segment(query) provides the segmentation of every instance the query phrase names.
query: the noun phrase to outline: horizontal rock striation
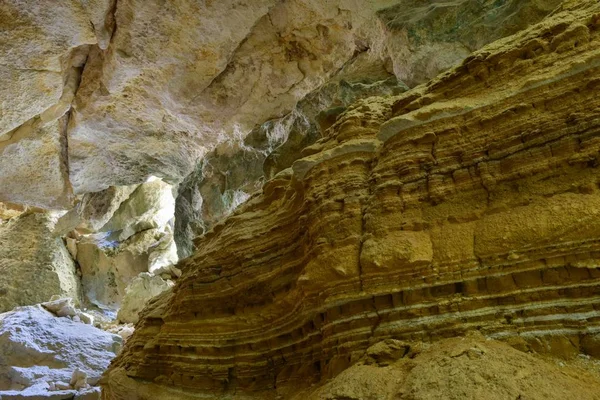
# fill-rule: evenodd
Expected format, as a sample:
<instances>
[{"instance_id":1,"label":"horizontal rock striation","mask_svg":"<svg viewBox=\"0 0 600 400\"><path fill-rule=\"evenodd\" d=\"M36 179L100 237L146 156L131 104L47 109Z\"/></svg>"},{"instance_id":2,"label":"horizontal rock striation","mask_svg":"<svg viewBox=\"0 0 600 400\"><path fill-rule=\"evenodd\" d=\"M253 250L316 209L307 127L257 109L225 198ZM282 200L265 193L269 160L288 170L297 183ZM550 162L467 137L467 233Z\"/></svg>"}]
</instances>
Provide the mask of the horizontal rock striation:
<instances>
[{"instance_id":1,"label":"horizontal rock striation","mask_svg":"<svg viewBox=\"0 0 600 400\"><path fill-rule=\"evenodd\" d=\"M197 241L195 254L178 265L185 271L172 292L159 296L145 309L135 333L106 376L104 399L153 398L189 398L202 391L215 398L287 397L296 389L334 376L358 360L369 346L389 338L416 341L430 341L479 329L486 337L506 340L518 348L549 352L565 357L582 352L600 355L600 194L598 168L600 144L600 97L600 5L595 1L570 2L536 26L490 45L468 57L460 66L421 86L395 97L374 97L356 102L327 130L327 136L303 151L304 157L266 183L261 193Z\"/></svg>"}]
</instances>

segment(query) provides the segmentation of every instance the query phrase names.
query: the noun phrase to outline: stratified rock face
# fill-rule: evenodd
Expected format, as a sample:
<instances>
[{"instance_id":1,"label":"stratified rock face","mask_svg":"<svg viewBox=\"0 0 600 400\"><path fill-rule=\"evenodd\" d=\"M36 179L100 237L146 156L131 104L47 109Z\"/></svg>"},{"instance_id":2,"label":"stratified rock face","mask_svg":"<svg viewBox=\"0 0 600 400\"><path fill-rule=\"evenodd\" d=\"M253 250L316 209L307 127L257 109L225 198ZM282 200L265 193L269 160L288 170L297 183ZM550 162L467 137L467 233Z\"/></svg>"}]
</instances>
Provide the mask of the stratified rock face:
<instances>
[{"instance_id":1,"label":"stratified rock face","mask_svg":"<svg viewBox=\"0 0 600 400\"><path fill-rule=\"evenodd\" d=\"M403 93L408 88L380 65L364 55L345 66L331 81L309 94L298 103L290 114L278 119L268 121L252 131L242 142L224 143L206 155L193 173L180 184L176 207L175 237L180 257L188 257L193 251L192 240L204 233L225 217L260 188L266 179L291 166L294 161L302 157L302 150L322 137L321 131L335 122L335 118L344 111L347 106L359 99L379 95L389 95Z\"/></svg>"},{"instance_id":2,"label":"stratified rock face","mask_svg":"<svg viewBox=\"0 0 600 400\"><path fill-rule=\"evenodd\" d=\"M61 238L53 234L54 219L50 214L40 213L30 213L15 217L0 225L0 312L8 311L17 306L30 305L47 301L54 295L79 299L79 279L76 274L75 266Z\"/></svg>"},{"instance_id":3,"label":"stratified rock face","mask_svg":"<svg viewBox=\"0 0 600 400\"><path fill-rule=\"evenodd\" d=\"M38 305L18 308L8 313L0 314L0 397L7 399L72 399L78 390L88 385L96 385L101 374L121 347L122 341L120 337L91 326L65 318L58 318ZM72 379L76 368L84 375L81 383Z\"/></svg>"},{"instance_id":4,"label":"stratified rock face","mask_svg":"<svg viewBox=\"0 0 600 400\"><path fill-rule=\"evenodd\" d=\"M105 399L152 398L151 393L168 393L171 398L188 398L203 391L217 398L285 397L322 379L333 376L360 358L368 347L388 338L428 341L479 329L485 336L510 341L513 345L565 355L598 350L600 277L600 192L597 166L600 147L597 88L600 84L600 3L583 0L564 7L537 26L479 50L453 70L398 97L374 97L354 103L327 131L327 137L304 150L304 157L269 181L258 195L196 242L197 253L179 265L185 271L172 292L159 296L146 308L132 338L110 369L105 383Z\"/></svg>"}]
</instances>

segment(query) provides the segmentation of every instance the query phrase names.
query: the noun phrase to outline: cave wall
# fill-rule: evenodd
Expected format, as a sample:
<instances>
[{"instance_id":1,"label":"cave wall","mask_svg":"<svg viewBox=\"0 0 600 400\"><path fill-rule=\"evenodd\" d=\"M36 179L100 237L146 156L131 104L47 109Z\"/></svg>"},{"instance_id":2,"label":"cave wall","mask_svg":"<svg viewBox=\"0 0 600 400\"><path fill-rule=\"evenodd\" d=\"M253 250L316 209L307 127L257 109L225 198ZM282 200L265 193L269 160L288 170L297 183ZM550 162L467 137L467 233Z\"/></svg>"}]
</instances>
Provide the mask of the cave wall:
<instances>
[{"instance_id":1,"label":"cave wall","mask_svg":"<svg viewBox=\"0 0 600 400\"><path fill-rule=\"evenodd\" d=\"M488 338L501 339L519 348L567 356L585 352L598 355L599 231L600 193L598 176L599 126L597 97L600 45L600 6L594 0L566 2L549 17L533 27L493 43L467 57L459 66L401 95L363 98L347 108L313 145L303 149L303 157L268 181L261 192L196 241L196 252L177 266L184 272L172 291L156 298L145 308L135 333L104 379L105 399L151 398L154 393L181 399L202 393L211 398L280 398L335 376L358 360L371 345L388 338L428 342L477 330Z\"/></svg>"}]
</instances>

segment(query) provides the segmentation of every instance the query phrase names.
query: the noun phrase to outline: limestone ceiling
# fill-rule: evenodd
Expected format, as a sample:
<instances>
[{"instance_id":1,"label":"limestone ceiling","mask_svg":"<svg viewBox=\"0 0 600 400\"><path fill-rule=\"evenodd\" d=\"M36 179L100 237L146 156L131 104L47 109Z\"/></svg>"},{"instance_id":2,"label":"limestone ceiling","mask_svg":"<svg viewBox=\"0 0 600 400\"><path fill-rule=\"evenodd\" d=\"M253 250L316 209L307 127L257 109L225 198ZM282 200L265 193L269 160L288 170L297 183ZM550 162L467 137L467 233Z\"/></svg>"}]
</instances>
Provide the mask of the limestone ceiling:
<instances>
[{"instance_id":1,"label":"limestone ceiling","mask_svg":"<svg viewBox=\"0 0 600 400\"><path fill-rule=\"evenodd\" d=\"M204 0L63 0L49 4L41 0L11 0L0 2L0 201L53 209L69 209L78 194L99 191L111 186L137 184L153 174L175 184L189 174L202 156L219 143L244 136L256 125L285 114L304 96L328 80L360 54L368 54L360 62L386 69L412 86L450 66L481 45L539 20L556 6L559 0L495 1L383 0L286 0Z\"/></svg>"}]
</instances>

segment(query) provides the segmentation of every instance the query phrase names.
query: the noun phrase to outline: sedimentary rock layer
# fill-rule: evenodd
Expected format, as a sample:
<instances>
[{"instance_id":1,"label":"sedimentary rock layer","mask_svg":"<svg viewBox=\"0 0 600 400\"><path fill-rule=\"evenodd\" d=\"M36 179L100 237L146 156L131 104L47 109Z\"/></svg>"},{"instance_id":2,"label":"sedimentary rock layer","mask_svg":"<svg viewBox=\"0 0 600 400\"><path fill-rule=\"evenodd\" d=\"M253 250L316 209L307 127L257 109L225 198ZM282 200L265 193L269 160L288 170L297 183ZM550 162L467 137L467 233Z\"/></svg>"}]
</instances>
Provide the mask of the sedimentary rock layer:
<instances>
[{"instance_id":1,"label":"sedimentary rock layer","mask_svg":"<svg viewBox=\"0 0 600 400\"><path fill-rule=\"evenodd\" d=\"M161 295L146 308L134 334L107 374L105 399L127 399L134 391L144 399L144 393L169 393L170 398L188 398L188 393L204 391L216 398L228 393L233 398L288 396L293 390L335 375L360 358L369 346L387 338L429 341L478 329L487 337L511 341L513 345L567 356L580 351L597 354L600 325L600 198L598 167L600 144L600 97L600 6L595 0L569 2L537 26L488 46L468 57L461 65L428 83L396 97L375 97L355 102L327 131L326 137L303 151L304 157L277 175L239 211L197 241L197 253L179 265L185 272L171 293Z\"/></svg>"}]
</instances>

